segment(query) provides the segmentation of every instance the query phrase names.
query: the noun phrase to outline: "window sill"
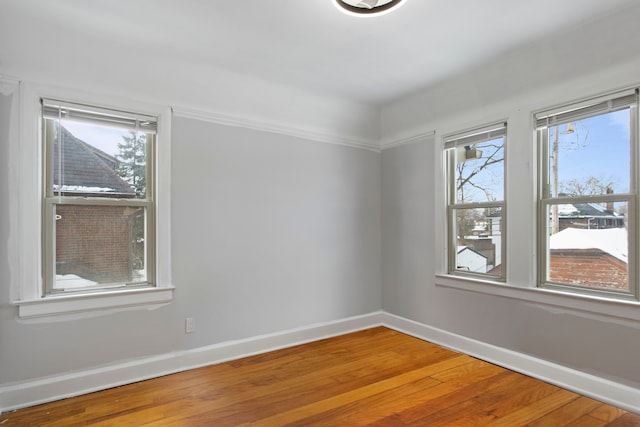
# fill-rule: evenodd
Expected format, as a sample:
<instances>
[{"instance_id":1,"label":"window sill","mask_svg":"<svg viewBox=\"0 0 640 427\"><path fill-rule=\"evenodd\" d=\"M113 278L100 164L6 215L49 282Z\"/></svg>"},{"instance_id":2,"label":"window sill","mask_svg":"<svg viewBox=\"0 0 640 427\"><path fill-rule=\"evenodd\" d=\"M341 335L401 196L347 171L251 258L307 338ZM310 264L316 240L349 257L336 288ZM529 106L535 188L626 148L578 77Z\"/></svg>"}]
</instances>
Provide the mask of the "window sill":
<instances>
[{"instance_id":1,"label":"window sill","mask_svg":"<svg viewBox=\"0 0 640 427\"><path fill-rule=\"evenodd\" d=\"M53 296L38 299L17 301L13 304L18 306L18 315L20 319L30 319L54 316L67 316L80 315L102 311L112 311L135 308L147 308L168 303L173 299L174 286L153 288L120 290L100 293Z\"/></svg>"},{"instance_id":2,"label":"window sill","mask_svg":"<svg viewBox=\"0 0 640 427\"><path fill-rule=\"evenodd\" d=\"M514 285L510 285L503 282L486 281L444 274L436 276L436 286L449 288L524 301L530 303L534 303L564 309L635 321L640 321L640 302L610 299L596 296L577 294L555 290Z\"/></svg>"}]
</instances>

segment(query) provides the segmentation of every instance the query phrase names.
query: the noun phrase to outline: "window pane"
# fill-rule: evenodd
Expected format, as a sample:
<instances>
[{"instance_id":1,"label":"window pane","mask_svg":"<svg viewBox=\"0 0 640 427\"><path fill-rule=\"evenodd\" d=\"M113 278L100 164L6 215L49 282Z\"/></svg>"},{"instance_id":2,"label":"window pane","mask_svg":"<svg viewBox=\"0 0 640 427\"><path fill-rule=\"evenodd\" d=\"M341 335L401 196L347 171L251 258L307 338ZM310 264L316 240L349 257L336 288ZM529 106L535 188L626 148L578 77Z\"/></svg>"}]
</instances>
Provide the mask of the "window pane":
<instances>
[{"instance_id":1,"label":"window pane","mask_svg":"<svg viewBox=\"0 0 640 427\"><path fill-rule=\"evenodd\" d=\"M106 284L141 283L146 282L145 249L145 209L137 207L113 206L57 205L55 209L55 219L56 257L55 261L56 277L53 288L59 290L65 289L95 287Z\"/></svg>"},{"instance_id":2,"label":"window pane","mask_svg":"<svg viewBox=\"0 0 640 427\"><path fill-rule=\"evenodd\" d=\"M460 145L454 150L455 156L455 172L456 194L457 203L485 202L490 201L502 201L504 197L504 147L505 137L466 146Z\"/></svg>"},{"instance_id":3,"label":"window pane","mask_svg":"<svg viewBox=\"0 0 640 427\"><path fill-rule=\"evenodd\" d=\"M500 207L494 208L454 209L456 232L455 269L459 271L488 274L492 276L501 277L502 273L502 212Z\"/></svg>"},{"instance_id":4,"label":"window pane","mask_svg":"<svg viewBox=\"0 0 640 427\"><path fill-rule=\"evenodd\" d=\"M627 201L603 204L589 203L566 203L558 206L558 225L555 231L553 224L553 206L547 207L548 227L547 264L547 281L560 284L620 291L629 291L628 268L628 252L629 244L625 218L628 207Z\"/></svg>"},{"instance_id":5,"label":"window pane","mask_svg":"<svg viewBox=\"0 0 640 427\"><path fill-rule=\"evenodd\" d=\"M45 133L51 133L46 137L52 140L53 170L53 195L99 197L133 198L146 199L146 153L147 139L154 135L124 130L93 123L46 119Z\"/></svg>"},{"instance_id":6,"label":"window pane","mask_svg":"<svg viewBox=\"0 0 640 427\"><path fill-rule=\"evenodd\" d=\"M630 108L609 113L570 123L550 127L548 131L549 175L548 179L551 197L589 195L599 195L613 193L626 193L630 191L630 125L631 121Z\"/></svg>"}]
</instances>

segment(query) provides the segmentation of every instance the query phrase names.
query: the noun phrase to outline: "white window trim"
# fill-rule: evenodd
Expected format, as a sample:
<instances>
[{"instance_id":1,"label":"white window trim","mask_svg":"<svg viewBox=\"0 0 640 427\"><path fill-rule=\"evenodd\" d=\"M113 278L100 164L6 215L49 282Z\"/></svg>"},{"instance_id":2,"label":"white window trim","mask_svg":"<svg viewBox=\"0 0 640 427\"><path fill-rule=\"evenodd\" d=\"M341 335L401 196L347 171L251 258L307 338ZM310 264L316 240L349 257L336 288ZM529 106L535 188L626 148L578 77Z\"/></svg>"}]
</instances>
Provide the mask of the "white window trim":
<instances>
[{"instance_id":1,"label":"white window trim","mask_svg":"<svg viewBox=\"0 0 640 427\"><path fill-rule=\"evenodd\" d=\"M635 88L567 104L547 110L533 113L535 122L536 142L538 151L538 197L537 222L539 231L546 229L546 208L563 201L575 200L579 203L592 201L596 203L607 201L628 203L628 270L629 292L616 292L598 288L590 289L584 286L574 287L566 283L554 283L547 280L548 242L545 237L546 233L539 232L537 237L538 247L538 287L563 291L572 294L584 294L614 300L624 300L637 302L640 296L638 280L637 248L638 214L637 186L638 176L638 146L640 142L638 135L638 118L637 89ZM548 173L547 167L549 159L549 141L544 136L550 127L585 118L600 116L611 111L617 111L616 106L630 109L636 119L631 121L630 144L631 179L629 192L612 195L586 196L571 199L551 194L551 190L545 190L544 176ZM558 121L556 115L566 116ZM579 111L582 107L586 112Z\"/></svg>"},{"instance_id":2,"label":"white window trim","mask_svg":"<svg viewBox=\"0 0 640 427\"><path fill-rule=\"evenodd\" d=\"M636 325L640 318L640 301L614 299L593 295L572 293L560 290L537 287L537 248L533 245L523 248L524 254L518 257L510 256L506 282L449 274L447 268L448 237L446 232L447 220L446 210L447 202L445 187L446 179L446 164L444 152L444 135L448 135L464 128L464 122L468 123L469 117L464 118L462 127L456 119L445 123L443 129L435 132L435 143L433 144L434 170L433 180L435 212L434 219L435 223L434 240L435 269L434 284L437 287L516 300L526 304L537 304L551 311L566 311L589 317L601 318L605 320ZM521 143L510 145L510 159L505 166L506 191L505 199L515 187L522 192L525 181L528 186L526 190L528 194L523 204L523 211L531 214L531 221L537 222L537 167L538 157L536 127L534 116L536 112L550 110L533 106L527 109L508 105L508 139L512 141L521 141ZM507 227L508 236L507 243L512 242L535 242L537 238L537 224L530 228L520 230L511 223ZM520 175L523 169L532 173L520 181L518 186L510 185L513 177ZM521 210L519 205L510 204L511 209ZM555 105L559 105L567 100L558 99ZM617 92L613 91L603 92L603 96ZM586 98L576 98L576 103ZM517 213L509 212L517 217Z\"/></svg>"},{"instance_id":3,"label":"white window trim","mask_svg":"<svg viewBox=\"0 0 640 427\"><path fill-rule=\"evenodd\" d=\"M23 318L45 317L95 312L97 310L110 312L137 307L147 308L172 301L174 288L171 281L170 185L171 158L171 109L139 103L110 96L97 95L19 83L19 135L9 148L9 163L18 169L10 174L10 188L19 190L10 191L10 204L18 207L10 218L10 245L19 253L11 268L11 299L18 308L18 317ZM156 286L152 288L136 289L122 289L105 292L43 297L42 254L42 155L42 145L40 141L40 101L42 97L61 99L79 103L140 112L158 117L156 182L157 186L156 208L157 212L156 235Z\"/></svg>"},{"instance_id":4,"label":"white window trim","mask_svg":"<svg viewBox=\"0 0 640 427\"><path fill-rule=\"evenodd\" d=\"M446 268L447 274L452 276L475 277L481 281L492 281L505 283L507 275L507 240L508 236L507 229L507 190L506 183L508 142L509 132L508 120L504 119L482 126L446 134L442 138L443 149L441 155L444 166L445 199L446 235L447 248L446 255ZM503 190L503 200L499 202L460 203L455 200L456 196L451 179L456 179L452 175L450 160L448 151L461 145L458 140L472 138L476 135L491 134L497 135L504 137ZM451 263L456 259L457 248L454 243L451 233L452 227L452 209L470 209L497 206L501 207L502 221L502 236L501 240L502 266L502 274L498 277L484 273L472 273L456 270Z\"/></svg>"}]
</instances>

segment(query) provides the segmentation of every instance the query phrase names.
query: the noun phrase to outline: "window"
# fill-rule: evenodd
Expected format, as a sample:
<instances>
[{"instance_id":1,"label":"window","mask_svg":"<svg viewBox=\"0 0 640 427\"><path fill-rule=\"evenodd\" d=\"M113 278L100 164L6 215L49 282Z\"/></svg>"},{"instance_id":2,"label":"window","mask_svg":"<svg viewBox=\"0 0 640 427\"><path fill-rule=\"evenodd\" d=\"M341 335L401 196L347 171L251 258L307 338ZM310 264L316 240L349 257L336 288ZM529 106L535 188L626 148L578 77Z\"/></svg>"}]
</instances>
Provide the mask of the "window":
<instances>
[{"instance_id":1,"label":"window","mask_svg":"<svg viewBox=\"0 0 640 427\"><path fill-rule=\"evenodd\" d=\"M106 95L98 95L16 82L16 89L11 96L9 130L16 133L9 140L9 164L15 167L9 177L9 186L21 190L9 192L9 221L12 232L9 241L13 255L9 260L11 270L10 297L21 319L48 320L52 315L67 318L98 315L139 308L149 309L169 303L173 297L171 270L171 109ZM128 145L145 147L130 158L126 153L132 153L123 137L134 138ZM102 108L89 106L97 99L103 105L120 105L124 108ZM94 259L80 257L81 252L94 253ZM69 98L77 99L73 102L55 101ZM126 168L135 165L136 173ZM82 156L74 160L73 154ZM145 112L140 114L125 111Z\"/></svg>"},{"instance_id":2,"label":"window","mask_svg":"<svg viewBox=\"0 0 640 427\"><path fill-rule=\"evenodd\" d=\"M47 99L42 99L42 133L44 152L43 229L44 295L95 292L130 287L146 287L155 285L155 147L157 123L156 117L111 110Z\"/></svg>"},{"instance_id":3,"label":"window","mask_svg":"<svg viewBox=\"0 0 640 427\"><path fill-rule=\"evenodd\" d=\"M638 299L637 267L638 202L637 198L638 166L638 96L636 91L628 91L536 113L537 136L540 156L538 229L539 237L539 282L543 287L624 299Z\"/></svg>"},{"instance_id":4,"label":"window","mask_svg":"<svg viewBox=\"0 0 640 427\"><path fill-rule=\"evenodd\" d=\"M504 172L506 132L506 122L444 137L447 166L447 179L448 257L448 273L482 277L494 280L505 280L505 233Z\"/></svg>"}]
</instances>

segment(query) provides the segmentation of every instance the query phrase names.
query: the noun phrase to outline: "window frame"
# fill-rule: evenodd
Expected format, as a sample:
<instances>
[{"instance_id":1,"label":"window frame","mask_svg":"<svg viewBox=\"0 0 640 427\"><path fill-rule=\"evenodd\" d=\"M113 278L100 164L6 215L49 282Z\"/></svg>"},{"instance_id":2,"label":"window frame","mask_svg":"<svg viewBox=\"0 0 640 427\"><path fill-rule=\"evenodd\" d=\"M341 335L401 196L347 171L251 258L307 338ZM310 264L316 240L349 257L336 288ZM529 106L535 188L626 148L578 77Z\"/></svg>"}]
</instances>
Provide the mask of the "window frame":
<instances>
[{"instance_id":1,"label":"window frame","mask_svg":"<svg viewBox=\"0 0 640 427\"><path fill-rule=\"evenodd\" d=\"M514 102L488 106L478 119L478 112L471 116L465 112L453 117L446 117L433 132L434 142L429 154L433 156L433 184L429 187L435 196L434 217L434 260L435 264L434 285L437 289L468 293L538 305L550 310L570 311L591 317L634 325L640 320L640 300L612 298L547 288L538 286L538 235L537 212L539 160L537 145L535 113L542 111L548 111L553 107L596 97L637 87L637 83L622 82L619 86L600 85L590 92L585 92L585 87L568 85L535 92L533 97L521 98ZM518 247L518 252L511 251L506 283L483 278L449 274L447 268L448 239L447 230L446 165L444 151L444 136L475 123L490 123L497 117L504 117L508 122L508 160L506 164L506 197L511 200L508 204L509 223L505 225L508 233L507 246L512 249ZM515 194L520 195L518 203L512 203ZM526 220L526 226L520 226L520 219Z\"/></svg>"},{"instance_id":2,"label":"window frame","mask_svg":"<svg viewBox=\"0 0 640 427\"><path fill-rule=\"evenodd\" d=\"M565 104L533 113L535 138L537 146L538 166L536 223L537 221L537 288L563 292L572 295L580 295L598 297L613 301L639 301L640 297L638 254L639 207L638 192L640 142L638 132L639 114L638 89L614 92L594 98L588 98L575 102ZM570 200L575 203L627 203L627 231L628 237L627 276L629 292L555 282L547 280L550 261L548 243L548 208L565 203ZM629 193L620 193L573 197L554 195L548 182L550 153L549 128L621 110L630 108L630 168Z\"/></svg>"},{"instance_id":3,"label":"window frame","mask_svg":"<svg viewBox=\"0 0 640 427\"><path fill-rule=\"evenodd\" d=\"M42 108L41 127L44 178L43 201L43 227L44 237L42 247L44 264L43 269L44 280L43 287L43 295L47 296L64 293L80 293L112 291L116 287L155 287L155 187L155 156L157 117L118 110L109 110L89 105L81 105L59 100L41 99ZM145 212L145 259L146 281L138 283L116 283L88 288L74 289L56 289L54 285L56 272L56 221L54 213L57 206L121 207L143 208ZM77 115L83 123L105 126L105 124L127 130L134 130L153 135L151 140L147 139L145 149L145 181L146 189L144 199L138 198L127 199L118 197L102 197L80 196L56 193L54 189L54 149L53 145L55 136L52 132L47 132L47 120L57 121L60 127L63 114L67 116Z\"/></svg>"},{"instance_id":4,"label":"window frame","mask_svg":"<svg viewBox=\"0 0 640 427\"><path fill-rule=\"evenodd\" d=\"M483 126L448 134L443 137L444 146L446 215L446 238L447 244L446 265L448 275L468 277L486 281L506 282L507 272L507 206L506 202L507 194L506 178L508 127L507 121L503 120ZM460 209L489 209L498 208L501 212L501 265L501 272L499 276L486 273L469 272L459 269L457 265L458 248L455 212ZM503 196L501 201L489 202L473 202L461 203L457 201L456 178L456 156L455 151L457 147L494 140L500 137L504 138L503 150L504 156L502 163L502 190Z\"/></svg>"},{"instance_id":5,"label":"window frame","mask_svg":"<svg viewBox=\"0 0 640 427\"><path fill-rule=\"evenodd\" d=\"M171 108L132 100L118 96L83 92L41 85L19 82L18 118L19 136L10 149L10 154L17 169L11 185L21 189L10 194L11 202L17 206L17 215L10 218L11 226L16 232L11 239L17 252L16 261L11 268L15 272L12 276L10 297L13 303L18 309L18 318L37 321L55 316L59 318L74 318L141 308L148 309L172 302L174 289L172 282L171 255L171 201L170 197L171 169ZM43 295L44 282L42 248L44 237L42 224L43 210L43 160L44 156L41 134L41 98L68 100L73 103L120 111L138 111L142 114L157 117L157 134L155 156L155 184L156 224L155 233L156 248L155 287L118 288L103 292L86 292Z\"/></svg>"}]
</instances>

